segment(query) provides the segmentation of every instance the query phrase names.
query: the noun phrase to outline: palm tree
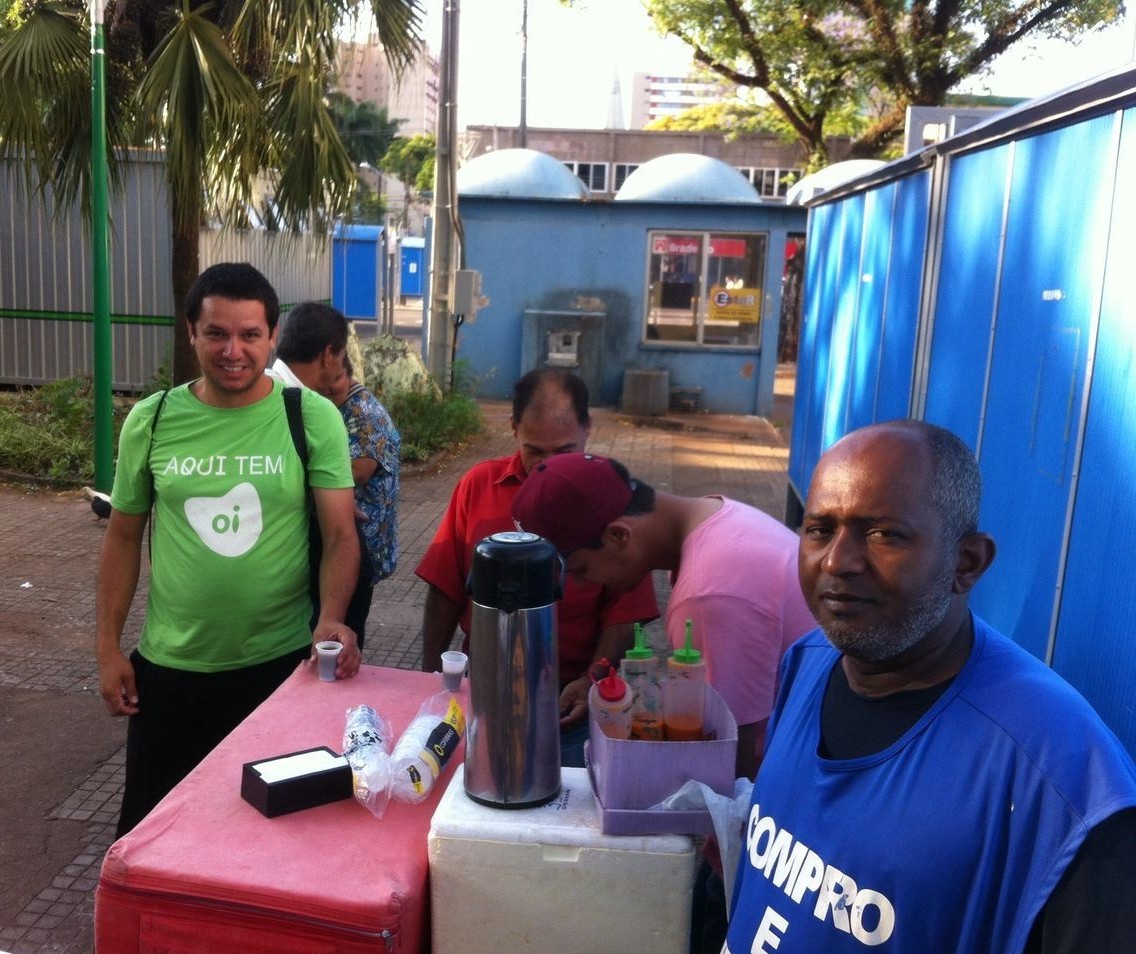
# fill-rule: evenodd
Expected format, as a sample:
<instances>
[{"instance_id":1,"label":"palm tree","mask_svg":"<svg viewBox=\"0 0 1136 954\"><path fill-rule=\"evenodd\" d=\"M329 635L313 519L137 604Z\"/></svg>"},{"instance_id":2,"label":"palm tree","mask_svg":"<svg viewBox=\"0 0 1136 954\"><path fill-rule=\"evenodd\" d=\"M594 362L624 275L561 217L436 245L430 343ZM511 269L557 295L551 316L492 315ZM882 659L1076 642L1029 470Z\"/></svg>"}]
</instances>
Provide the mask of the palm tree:
<instances>
[{"instance_id":1,"label":"palm tree","mask_svg":"<svg viewBox=\"0 0 1136 954\"><path fill-rule=\"evenodd\" d=\"M117 146L148 145L164 148L172 227L171 281L176 305L173 380L186 381L198 372L183 318L184 296L198 272L198 230L206 214L231 222L239 221L253 200L253 184L259 172L268 171L274 190L275 217L287 228L321 228L349 207L356 175L323 95L336 66L336 28L369 12L394 70L405 69L420 49L421 0L141 0L112 0L107 17L107 122L112 160ZM78 0L20 0L22 21L0 41L0 143L26 155L28 180L50 185L63 206L78 200L88 209L91 144L88 11Z\"/></svg>"},{"instance_id":2,"label":"palm tree","mask_svg":"<svg viewBox=\"0 0 1136 954\"><path fill-rule=\"evenodd\" d=\"M386 107L379 108L371 101L355 101L347 94L337 90L327 92L326 100L338 134L356 170L355 192L347 218L357 223L382 224L385 214L385 202L382 192L382 183L378 168L379 161L385 154L404 120L389 118ZM375 189L361 173L362 168L371 170L379 179Z\"/></svg>"},{"instance_id":3,"label":"palm tree","mask_svg":"<svg viewBox=\"0 0 1136 954\"><path fill-rule=\"evenodd\" d=\"M351 160L357 165L366 164L376 167L396 136L404 120L389 118L386 107L379 108L372 102L366 100L357 102L341 91L330 91L326 98L337 131Z\"/></svg>"}]
</instances>

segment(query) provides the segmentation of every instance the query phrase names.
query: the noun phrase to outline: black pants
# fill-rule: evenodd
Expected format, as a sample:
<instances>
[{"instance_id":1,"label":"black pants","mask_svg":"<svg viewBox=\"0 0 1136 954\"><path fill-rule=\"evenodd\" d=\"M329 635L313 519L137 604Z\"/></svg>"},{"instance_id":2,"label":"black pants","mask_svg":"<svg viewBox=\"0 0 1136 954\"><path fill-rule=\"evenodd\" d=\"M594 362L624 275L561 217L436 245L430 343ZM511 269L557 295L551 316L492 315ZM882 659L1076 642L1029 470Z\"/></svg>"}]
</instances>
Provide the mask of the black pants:
<instances>
[{"instance_id":1,"label":"black pants","mask_svg":"<svg viewBox=\"0 0 1136 954\"><path fill-rule=\"evenodd\" d=\"M725 941L727 930L727 900L724 894L724 883L704 857L700 862L693 893L691 919L690 954L719 954Z\"/></svg>"},{"instance_id":2,"label":"black pants","mask_svg":"<svg viewBox=\"0 0 1136 954\"><path fill-rule=\"evenodd\" d=\"M309 644L274 660L246 668L214 673L198 673L164 667L148 661L136 650L131 654L139 700L139 713L129 717L123 802L116 837L124 836L210 752L214 747L278 687L312 651Z\"/></svg>"}]
</instances>

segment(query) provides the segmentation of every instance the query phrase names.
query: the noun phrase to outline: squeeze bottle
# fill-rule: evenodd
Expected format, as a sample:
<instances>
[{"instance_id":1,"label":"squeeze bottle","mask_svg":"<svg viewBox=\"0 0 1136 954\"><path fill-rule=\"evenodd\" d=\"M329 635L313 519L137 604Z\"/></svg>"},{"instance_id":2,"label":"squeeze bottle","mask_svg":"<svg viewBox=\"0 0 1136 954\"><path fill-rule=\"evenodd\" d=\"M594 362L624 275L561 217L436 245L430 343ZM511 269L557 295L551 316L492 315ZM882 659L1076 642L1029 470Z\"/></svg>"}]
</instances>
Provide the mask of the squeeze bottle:
<instances>
[{"instance_id":1,"label":"squeeze bottle","mask_svg":"<svg viewBox=\"0 0 1136 954\"><path fill-rule=\"evenodd\" d=\"M664 684L664 711L666 739L670 741L700 741L703 737L703 719L705 700L706 666L701 653L692 646L692 622L689 618L686 622L685 646L674 651L667 663L667 678Z\"/></svg>"},{"instance_id":2,"label":"squeeze bottle","mask_svg":"<svg viewBox=\"0 0 1136 954\"><path fill-rule=\"evenodd\" d=\"M641 623L634 623L635 646L626 652L620 664L621 675L631 689L633 698L631 732L631 738L636 739L659 741L664 739L662 688L660 684L658 660L646 642Z\"/></svg>"},{"instance_id":3,"label":"squeeze bottle","mask_svg":"<svg viewBox=\"0 0 1136 954\"><path fill-rule=\"evenodd\" d=\"M610 737L620 739L629 739L632 721L632 693L630 687L616 672L615 668L608 665L608 675L594 682L589 691L589 708L601 730Z\"/></svg>"}]
</instances>

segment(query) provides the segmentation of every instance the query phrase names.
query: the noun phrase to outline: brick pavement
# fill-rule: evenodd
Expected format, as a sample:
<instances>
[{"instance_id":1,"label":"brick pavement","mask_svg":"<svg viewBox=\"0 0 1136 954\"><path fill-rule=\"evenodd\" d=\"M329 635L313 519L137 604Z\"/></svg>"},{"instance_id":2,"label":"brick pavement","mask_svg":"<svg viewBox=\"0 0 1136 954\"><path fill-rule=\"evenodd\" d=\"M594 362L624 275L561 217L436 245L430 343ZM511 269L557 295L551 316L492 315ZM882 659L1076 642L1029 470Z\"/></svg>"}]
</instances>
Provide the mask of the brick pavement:
<instances>
[{"instance_id":1,"label":"brick pavement","mask_svg":"<svg viewBox=\"0 0 1136 954\"><path fill-rule=\"evenodd\" d=\"M105 524L94 519L85 500L75 493L0 486L0 725L0 754L7 772L0 776L0 872L0 950L20 954L76 954L93 949L93 894L103 853L111 842L121 794L124 723L104 715L90 650L95 564ZM717 415L675 415L644 426L610 409L595 410L590 450L620 459L634 473L661 489L688 495L722 493L783 517L788 453L784 437L791 391L791 372L783 368L776 428L760 418ZM411 573L431 537L454 482L473 461L513 450L506 402L484 402L486 434L438 462L405 469L399 517L402 556L397 574L379 584L367 629L366 662L415 669L420 662L419 633L425 586ZM136 598L124 644L135 641L144 600ZM661 603L668 595L666 580L655 574Z\"/></svg>"}]
</instances>

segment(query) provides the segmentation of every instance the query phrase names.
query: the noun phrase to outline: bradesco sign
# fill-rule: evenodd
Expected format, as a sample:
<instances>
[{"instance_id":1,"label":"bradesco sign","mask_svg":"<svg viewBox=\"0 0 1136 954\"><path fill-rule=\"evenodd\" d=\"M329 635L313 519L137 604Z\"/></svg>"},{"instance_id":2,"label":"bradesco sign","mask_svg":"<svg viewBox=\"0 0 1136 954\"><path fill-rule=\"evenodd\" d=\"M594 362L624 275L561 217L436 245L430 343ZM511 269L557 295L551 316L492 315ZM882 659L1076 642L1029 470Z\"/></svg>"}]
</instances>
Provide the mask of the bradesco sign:
<instances>
[{"instance_id":1,"label":"bradesco sign","mask_svg":"<svg viewBox=\"0 0 1136 954\"><path fill-rule=\"evenodd\" d=\"M656 234L652 238L652 253L658 255L699 255L701 251L701 239L697 236L685 236L663 235Z\"/></svg>"},{"instance_id":2,"label":"bradesco sign","mask_svg":"<svg viewBox=\"0 0 1136 954\"><path fill-rule=\"evenodd\" d=\"M701 237L693 235L673 235L657 234L652 237L652 253L658 255L701 255L702 247ZM722 258L745 258L747 254L746 240L742 238L710 237L710 256Z\"/></svg>"}]
</instances>

